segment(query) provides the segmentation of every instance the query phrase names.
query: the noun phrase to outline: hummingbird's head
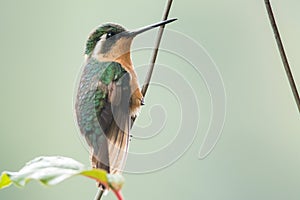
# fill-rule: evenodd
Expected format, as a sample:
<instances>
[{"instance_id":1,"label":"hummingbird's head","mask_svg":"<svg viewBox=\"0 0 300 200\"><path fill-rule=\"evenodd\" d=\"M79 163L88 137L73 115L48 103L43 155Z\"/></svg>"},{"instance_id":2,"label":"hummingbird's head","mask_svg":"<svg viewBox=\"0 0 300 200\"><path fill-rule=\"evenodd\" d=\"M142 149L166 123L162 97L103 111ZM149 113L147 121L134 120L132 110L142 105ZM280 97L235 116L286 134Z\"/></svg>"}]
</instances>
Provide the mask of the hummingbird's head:
<instances>
[{"instance_id":1,"label":"hummingbird's head","mask_svg":"<svg viewBox=\"0 0 300 200\"><path fill-rule=\"evenodd\" d=\"M168 20L162 21L136 30L130 31L126 29L120 25L112 23L107 23L100 26L93 31L89 36L86 45L85 54L88 58L92 56L102 61L113 61L119 57L125 54L130 52L130 49L133 38L137 35L153 28L164 25L171 22L175 21L177 19L170 19Z\"/></svg>"},{"instance_id":2,"label":"hummingbird's head","mask_svg":"<svg viewBox=\"0 0 300 200\"><path fill-rule=\"evenodd\" d=\"M104 55L109 53L112 48L120 38L121 38L119 34L125 31L126 31L126 29L120 25L111 23L107 23L100 26L93 31L91 33L89 36L86 44L85 53L88 57L94 54L95 55Z\"/></svg>"}]
</instances>

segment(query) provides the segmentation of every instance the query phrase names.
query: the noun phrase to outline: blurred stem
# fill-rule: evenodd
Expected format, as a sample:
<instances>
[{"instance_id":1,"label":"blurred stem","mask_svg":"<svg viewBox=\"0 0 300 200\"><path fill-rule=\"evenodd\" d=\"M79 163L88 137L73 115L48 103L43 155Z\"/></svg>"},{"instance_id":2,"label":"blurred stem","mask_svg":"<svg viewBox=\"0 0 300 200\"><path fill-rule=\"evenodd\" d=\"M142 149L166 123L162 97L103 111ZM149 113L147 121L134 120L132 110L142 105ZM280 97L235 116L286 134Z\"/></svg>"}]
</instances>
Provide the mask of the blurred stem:
<instances>
[{"instance_id":1,"label":"blurred stem","mask_svg":"<svg viewBox=\"0 0 300 200\"><path fill-rule=\"evenodd\" d=\"M289 82L290 86L292 90L296 104L298 108L299 114L300 112L300 99L299 94L297 90L297 87L295 83L291 69L289 65L289 64L284 48L280 35L275 19L270 2L269 0L265 0L265 4L268 14L271 25L273 29L274 34L281 57Z\"/></svg>"},{"instance_id":2,"label":"blurred stem","mask_svg":"<svg viewBox=\"0 0 300 200\"><path fill-rule=\"evenodd\" d=\"M104 190L99 188L97 193L94 199L95 200L101 200L101 198L104 192Z\"/></svg>"}]
</instances>

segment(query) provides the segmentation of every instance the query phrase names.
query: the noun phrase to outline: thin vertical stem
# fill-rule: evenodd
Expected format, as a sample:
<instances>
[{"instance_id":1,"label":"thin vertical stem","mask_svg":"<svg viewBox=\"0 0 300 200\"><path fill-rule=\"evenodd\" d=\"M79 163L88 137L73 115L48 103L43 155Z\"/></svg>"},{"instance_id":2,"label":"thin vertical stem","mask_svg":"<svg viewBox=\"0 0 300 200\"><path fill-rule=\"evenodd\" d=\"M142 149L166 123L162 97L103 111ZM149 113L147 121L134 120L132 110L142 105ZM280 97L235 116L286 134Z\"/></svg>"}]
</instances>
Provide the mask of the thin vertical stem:
<instances>
[{"instance_id":1,"label":"thin vertical stem","mask_svg":"<svg viewBox=\"0 0 300 200\"><path fill-rule=\"evenodd\" d=\"M280 35L279 31L277 27L275 19L270 2L269 0L265 0L265 3L269 18L275 37L280 54L289 82L293 94L298 108L299 113L300 111L300 99L299 94L297 90L297 87L295 83L291 69L289 65L288 61L284 48Z\"/></svg>"},{"instance_id":2,"label":"thin vertical stem","mask_svg":"<svg viewBox=\"0 0 300 200\"><path fill-rule=\"evenodd\" d=\"M149 69L142 88L141 92L143 95L145 97L147 90L149 86L152 75L157 57L160 44L164 29L165 25L162 26L161 25L158 31L157 37L154 48L153 53L151 58L150 63ZM173 0L168 0L162 20L167 20L169 13ZM132 127L136 118L133 118L132 120L131 127Z\"/></svg>"},{"instance_id":3,"label":"thin vertical stem","mask_svg":"<svg viewBox=\"0 0 300 200\"><path fill-rule=\"evenodd\" d=\"M149 70L142 89L141 91L144 97L146 94L147 90L149 86L152 75L156 60L157 57L160 44L164 29L165 25L162 26L161 25L158 31L156 42L154 48L154 49L150 62ZM166 7L165 12L163 16L162 20L167 20L169 13L173 0L168 0Z\"/></svg>"}]
</instances>

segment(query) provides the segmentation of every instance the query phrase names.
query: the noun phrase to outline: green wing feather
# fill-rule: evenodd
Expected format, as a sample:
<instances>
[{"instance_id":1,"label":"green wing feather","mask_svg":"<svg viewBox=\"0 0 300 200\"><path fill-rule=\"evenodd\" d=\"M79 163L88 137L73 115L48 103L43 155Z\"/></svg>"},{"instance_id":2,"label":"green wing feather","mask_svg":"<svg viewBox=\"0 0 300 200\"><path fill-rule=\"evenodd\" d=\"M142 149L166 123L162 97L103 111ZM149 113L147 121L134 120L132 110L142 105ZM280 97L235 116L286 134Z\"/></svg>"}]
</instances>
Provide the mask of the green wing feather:
<instances>
[{"instance_id":1,"label":"green wing feather","mask_svg":"<svg viewBox=\"0 0 300 200\"><path fill-rule=\"evenodd\" d=\"M92 151L92 163L93 167L104 169L111 173L116 173L123 169L127 154L129 139L129 122L130 124L129 109L130 89L129 82L130 78L128 73L124 70L120 64L116 62L98 62L96 59L90 58L84 68L81 77L77 95L75 109L76 107L77 122L81 131Z\"/></svg>"}]
</instances>

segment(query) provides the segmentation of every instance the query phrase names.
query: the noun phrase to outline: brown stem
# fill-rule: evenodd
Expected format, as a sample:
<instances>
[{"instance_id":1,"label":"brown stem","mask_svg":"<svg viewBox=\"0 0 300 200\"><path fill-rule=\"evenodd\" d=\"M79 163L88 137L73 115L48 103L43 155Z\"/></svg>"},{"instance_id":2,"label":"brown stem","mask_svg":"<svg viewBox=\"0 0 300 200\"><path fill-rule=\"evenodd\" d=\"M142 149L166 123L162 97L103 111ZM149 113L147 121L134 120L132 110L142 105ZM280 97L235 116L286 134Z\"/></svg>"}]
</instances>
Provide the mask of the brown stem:
<instances>
[{"instance_id":1,"label":"brown stem","mask_svg":"<svg viewBox=\"0 0 300 200\"><path fill-rule=\"evenodd\" d=\"M269 18L271 25L273 29L274 34L277 44L281 57L289 82L290 86L296 102L298 109L299 113L300 111L300 99L299 94L297 90L297 87L294 80L292 72L290 68L286 54L284 48L276 23L275 19L270 2L269 0L265 0L265 3Z\"/></svg>"},{"instance_id":2,"label":"brown stem","mask_svg":"<svg viewBox=\"0 0 300 200\"><path fill-rule=\"evenodd\" d=\"M146 94L147 90L149 86L149 85L152 75L156 60L158 53L159 48L162 36L164 29L165 26L164 25L159 28L156 41L154 48L154 49L150 63L149 70L142 89L141 91L144 97ZM162 20L167 20L168 16L171 6L173 0L168 0L166 7L165 12L163 16Z\"/></svg>"},{"instance_id":3,"label":"brown stem","mask_svg":"<svg viewBox=\"0 0 300 200\"><path fill-rule=\"evenodd\" d=\"M152 75L157 57L160 44L164 29L165 25L162 26L161 25L158 31L157 37L154 48L152 56L150 62L150 64L148 72L144 82L144 84L141 91L144 97L145 97L147 90L149 86ZM169 13L173 0L168 0L162 20L167 20ZM132 127L136 118L132 118L132 120L131 127Z\"/></svg>"}]
</instances>

